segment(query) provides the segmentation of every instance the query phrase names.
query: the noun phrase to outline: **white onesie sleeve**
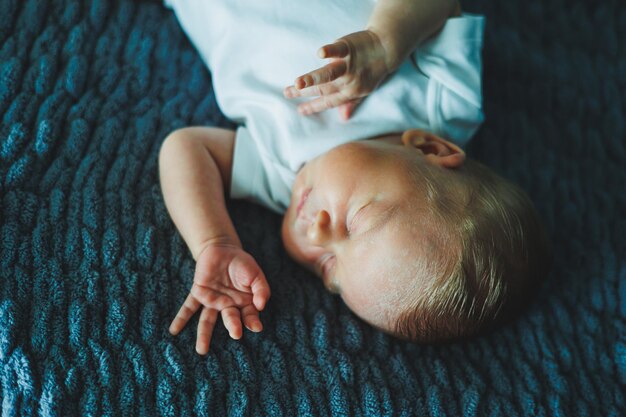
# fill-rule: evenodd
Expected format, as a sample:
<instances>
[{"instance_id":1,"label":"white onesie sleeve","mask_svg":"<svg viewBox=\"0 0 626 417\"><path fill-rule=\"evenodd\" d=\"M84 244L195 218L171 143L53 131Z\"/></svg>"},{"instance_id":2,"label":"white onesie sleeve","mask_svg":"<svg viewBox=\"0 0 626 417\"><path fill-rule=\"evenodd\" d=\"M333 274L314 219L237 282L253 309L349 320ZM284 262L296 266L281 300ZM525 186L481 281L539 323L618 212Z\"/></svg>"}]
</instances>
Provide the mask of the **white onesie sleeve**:
<instances>
[{"instance_id":1,"label":"white onesie sleeve","mask_svg":"<svg viewBox=\"0 0 626 417\"><path fill-rule=\"evenodd\" d=\"M484 17L465 13L462 17L449 18L440 32L420 46L413 55L417 66L429 79L426 103L430 127L434 132L463 146L469 141L484 119L482 108L481 74L482 70L481 50L483 41Z\"/></svg>"},{"instance_id":2,"label":"white onesie sleeve","mask_svg":"<svg viewBox=\"0 0 626 417\"><path fill-rule=\"evenodd\" d=\"M291 193L291 178L281 175L282 170L267 156L257 140L256 142L246 127L242 126L236 130L231 180L230 194L231 198L247 199L261 203L279 214L283 214L289 204Z\"/></svg>"}]
</instances>

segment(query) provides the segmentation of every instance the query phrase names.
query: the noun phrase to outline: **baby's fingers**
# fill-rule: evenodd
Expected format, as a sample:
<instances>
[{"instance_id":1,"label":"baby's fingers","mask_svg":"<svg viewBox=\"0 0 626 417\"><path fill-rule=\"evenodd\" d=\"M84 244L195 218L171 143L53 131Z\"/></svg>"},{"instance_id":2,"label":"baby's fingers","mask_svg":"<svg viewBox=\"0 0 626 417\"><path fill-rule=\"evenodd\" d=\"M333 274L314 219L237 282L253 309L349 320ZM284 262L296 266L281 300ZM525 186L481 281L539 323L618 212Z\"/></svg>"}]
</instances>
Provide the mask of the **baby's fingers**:
<instances>
[{"instance_id":1,"label":"baby's fingers","mask_svg":"<svg viewBox=\"0 0 626 417\"><path fill-rule=\"evenodd\" d=\"M253 295L253 302L254 306L258 311L262 311L264 308L271 295L271 291L268 283L263 273L261 271L252 283L250 287Z\"/></svg>"},{"instance_id":2,"label":"baby's fingers","mask_svg":"<svg viewBox=\"0 0 626 417\"><path fill-rule=\"evenodd\" d=\"M204 287L194 284L191 289L191 293L196 300L207 308L213 308L219 310L239 304L242 305L249 303L250 296L248 294L244 294L239 291L231 291L227 293L223 293L211 288Z\"/></svg>"},{"instance_id":3,"label":"baby's fingers","mask_svg":"<svg viewBox=\"0 0 626 417\"><path fill-rule=\"evenodd\" d=\"M190 293L176 315L169 328L169 330L172 335L176 335L185 327L187 323L190 319L195 313L201 305L199 301L195 299L191 293Z\"/></svg>"},{"instance_id":4,"label":"baby's fingers","mask_svg":"<svg viewBox=\"0 0 626 417\"><path fill-rule=\"evenodd\" d=\"M305 103L303 103L298 106L298 110L300 114L307 115L320 112L343 104L349 101L340 93L336 93L331 95L326 96L322 96L318 98Z\"/></svg>"},{"instance_id":5,"label":"baby's fingers","mask_svg":"<svg viewBox=\"0 0 626 417\"><path fill-rule=\"evenodd\" d=\"M347 63L343 60L336 60L323 67L301 76L296 79L294 84L296 88L301 89L315 85L330 82L340 77L346 73L347 69Z\"/></svg>"},{"instance_id":6,"label":"baby's fingers","mask_svg":"<svg viewBox=\"0 0 626 417\"><path fill-rule=\"evenodd\" d=\"M254 332L260 332L263 328L262 324L259 318L259 313L257 309L252 305L248 305L241 310L241 314L243 318L244 325L250 330Z\"/></svg>"},{"instance_id":7,"label":"baby's fingers","mask_svg":"<svg viewBox=\"0 0 626 417\"><path fill-rule=\"evenodd\" d=\"M304 88L302 89L298 89L294 86L289 86L284 89L283 93L286 98L309 97L327 95L337 92L338 88L333 82Z\"/></svg>"},{"instance_id":8,"label":"baby's fingers","mask_svg":"<svg viewBox=\"0 0 626 417\"><path fill-rule=\"evenodd\" d=\"M343 120L348 120L352 115L357 106L361 103L362 99L363 98L359 98L343 104L339 106L338 110Z\"/></svg>"},{"instance_id":9,"label":"baby's fingers","mask_svg":"<svg viewBox=\"0 0 626 417\"><path fill-rule=\"evenodd\" d=\"M223 321L224 325L228 331L231 338L236 339L240 339L242 335L242 327L240 314L238 308L234 307L230 307L221 311Z\"/></svg>"},{"instance_id":10,"label":"baby's fingers","mask_svg":"<svg viewBox=\"0 0 626 417\"><path fill-rule=\"evenodd\" d=\"M218 310L206 308L203 308L200 317L198 325L197 333L196 350L198 354L203 355L208 353L214 327L217 320Z\"/></svg>"},{"instance_id":11,"label":"baby's fingers","mask_svg":"<svg viewBox=\"0 0 626 417\"><path fill-rule=\"evenodd\" d=\"M340 41L335 43L322 46L317 53L320 58L342 58L346 57L349 53L349 49L348 44L344 41Z\"/></svg>"}]
</instances>

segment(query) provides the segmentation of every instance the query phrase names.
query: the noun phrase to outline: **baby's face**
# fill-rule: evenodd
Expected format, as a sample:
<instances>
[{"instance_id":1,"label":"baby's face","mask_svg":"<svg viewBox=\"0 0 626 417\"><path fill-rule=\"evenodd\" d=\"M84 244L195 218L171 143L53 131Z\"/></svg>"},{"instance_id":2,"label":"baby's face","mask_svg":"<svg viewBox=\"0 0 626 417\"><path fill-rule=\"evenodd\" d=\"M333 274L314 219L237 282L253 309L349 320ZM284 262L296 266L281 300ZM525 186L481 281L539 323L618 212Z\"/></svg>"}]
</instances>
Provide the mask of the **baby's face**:
<instances>
[{"instance_id":1,"label":"baby's face","mask_svg":"<svg viewBox=\"0 0 626 417\"><path fill-rule=\"evenodd\" d=\"M291 202L283 221L282 234L285 247L292 257L322 278L325 285L332 292L340 294L346 304L362 319L383 330L390 330L412 295L427 283L415 282L416 271L411 270L415 257L419 255L420 235L423 231L415 222L416 212L421 202L414 181L410 180L404 159L409 163L420 163L420 156L405 147L377 140L367 140L341 145L307 163L299 172L293 187Z\"/></svg>"}]
</instances>

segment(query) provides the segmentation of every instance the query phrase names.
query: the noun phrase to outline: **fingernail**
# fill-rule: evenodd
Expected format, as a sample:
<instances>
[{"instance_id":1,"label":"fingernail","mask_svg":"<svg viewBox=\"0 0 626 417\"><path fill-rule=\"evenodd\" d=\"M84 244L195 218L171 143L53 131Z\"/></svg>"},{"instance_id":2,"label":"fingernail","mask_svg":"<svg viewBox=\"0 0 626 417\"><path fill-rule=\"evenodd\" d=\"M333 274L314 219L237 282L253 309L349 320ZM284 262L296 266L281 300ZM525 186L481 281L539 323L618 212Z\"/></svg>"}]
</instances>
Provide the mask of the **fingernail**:
<instances>
[{"instance_id":1,"label":"fingernail","mask_svg":"<svg viewBox=\"0 0 626 417\"><path fill-rule=\"evenodd\" d=\"M321 58L325 58L326 56L325 50L322 48L320 48L317 53L318 57Z\"/></svg>"}]
</instances>

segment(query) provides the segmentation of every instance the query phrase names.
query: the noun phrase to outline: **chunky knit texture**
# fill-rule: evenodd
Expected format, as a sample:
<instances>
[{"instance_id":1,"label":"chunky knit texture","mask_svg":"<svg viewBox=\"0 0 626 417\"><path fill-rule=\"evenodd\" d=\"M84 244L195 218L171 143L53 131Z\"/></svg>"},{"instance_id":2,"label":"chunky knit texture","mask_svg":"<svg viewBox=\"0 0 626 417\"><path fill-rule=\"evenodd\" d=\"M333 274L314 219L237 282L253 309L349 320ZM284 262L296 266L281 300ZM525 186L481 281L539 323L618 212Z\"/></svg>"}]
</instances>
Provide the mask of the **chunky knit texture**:
<instances>
[{"instance_id":1,"label":"chunky knit texture","mask_svg":"<svg viewBox=\"0 0 626 417\"><path fill-rule=\"evenodd\" d=\"M280 217L247 202L230 204L240 238L267 274L274 295L262 317L266 329L260 334L245 333L241 341L231 341L220 323L207 358L194 353L196 319L178 338L168 335L167 328L190 287L195 263L166 212L158 181L157 156L162 139L173 129L192 124L231 126L217 109L208 73L171 13L158 4L125 1L0 0L0 391L2 416L155 416L226 415L403 416L548 415L626 416L626 41L626 6L617 0L466 1L463 8L487 15L484 61L485 122L468 152L527 190L538 207L556 251L550 279L538 292L538 297L520 319L490 335L440 347L415 345L388 337L360 322L338 299L325 292L321 283L287 258L279 239Z\"/></svg>"}]
</instances>

